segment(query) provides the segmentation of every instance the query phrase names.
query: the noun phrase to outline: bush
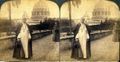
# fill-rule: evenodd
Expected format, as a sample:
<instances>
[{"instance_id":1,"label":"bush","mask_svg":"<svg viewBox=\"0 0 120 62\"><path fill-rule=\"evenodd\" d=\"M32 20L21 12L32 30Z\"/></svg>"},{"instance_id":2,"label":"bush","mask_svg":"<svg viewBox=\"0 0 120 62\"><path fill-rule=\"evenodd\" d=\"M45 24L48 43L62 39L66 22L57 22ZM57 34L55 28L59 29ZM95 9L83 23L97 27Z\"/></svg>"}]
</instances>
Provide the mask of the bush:
<instances>
[{"instance_id":1,"label":"bush","mask_svg":"<svg viewBox=\"0 0 120 62\"><path fill-rule=\"evenodd\" d=\"M0 19L0 32L9 32L11 28L12 25L10 20L4 19Z\"/></svg>"}]
</instances>

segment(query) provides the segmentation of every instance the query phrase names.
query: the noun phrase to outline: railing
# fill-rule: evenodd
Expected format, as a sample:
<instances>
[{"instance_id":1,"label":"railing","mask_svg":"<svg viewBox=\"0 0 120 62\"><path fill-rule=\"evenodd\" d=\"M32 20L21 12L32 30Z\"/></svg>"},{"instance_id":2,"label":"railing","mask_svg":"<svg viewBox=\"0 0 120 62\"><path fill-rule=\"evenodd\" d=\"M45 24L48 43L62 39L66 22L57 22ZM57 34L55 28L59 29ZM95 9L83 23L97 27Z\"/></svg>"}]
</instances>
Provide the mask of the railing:
<instances>
[{"instance_id":1,"label":"railing","mask_svg":"<svg viewBox=\"0 0 120 62\"><path fill-rule=\"evenodd\" d=\"M95 25L89 26L87 26L91 28L89 29L94 31L99 30L104 30L104 28L107 29L104 27L109 25L102 24L104 25L100 24L99 25ZM8 36L0 37L0 40L4 39L8 39L15 38L17 36L15 35L12 35ZM68 26L67 27L68 29ZM119 30L120 30L120 29L119 28Z\"/></svg>"},{"instance_id":2,"label":"railing","mask_svg":"<svg viewBox=\"0 0 120 62\"><path fill-rule=\"evenodd\" d=\"M17 36L15 35L12 35L8 36L0 37L0 40L8 39L15 38Z\"/></svg>"}]
</instances>

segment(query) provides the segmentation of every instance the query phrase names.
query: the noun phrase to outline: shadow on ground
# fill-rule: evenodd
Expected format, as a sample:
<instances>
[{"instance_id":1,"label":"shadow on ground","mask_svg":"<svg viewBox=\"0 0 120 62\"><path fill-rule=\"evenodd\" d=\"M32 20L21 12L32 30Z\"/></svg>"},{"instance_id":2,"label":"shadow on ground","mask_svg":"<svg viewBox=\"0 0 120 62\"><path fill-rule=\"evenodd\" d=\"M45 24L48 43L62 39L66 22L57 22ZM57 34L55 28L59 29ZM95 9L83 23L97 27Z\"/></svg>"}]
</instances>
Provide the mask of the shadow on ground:
<instances>
[{"instance_id":1,"label":"shadow on ground","mask_svg":"<svg viewBox=\"0 0 120 62\"><path fill-rule=\"evenodd\" d=\"M33 34L32 36L32 40L35 40L43 38L53 33L50 31L45 31L47 32L42 32Z\"/></svg>"},{"instance_id":2,"label":"shadow on ground","mask_svg":"<svg viewBox=\"0 0 120 62\"><path fill-rule=\"evenodd\" d=\"M103 32L92 34L90 34L90 41L93 41L98 40L105 37L110 35L112 32L113 31L108 31L110 32Z\"/></svg>"},{"instance_id":3,"label":"shadow on ground","mask_svg":"<svg viewBox=\"0 0 120 62\"><path fill-rule=\"evenodd\" d=\"M3 44L4 42L5 45L0 47L0 52L2 50L3 51L8 50L9 48L9 50L13 49L15 44L14 44L16 40L15 38L11 38L13 39L8 39L0 40L1 42L0 43ZM43 32L32 34L32 41L39 39L41 39L51 34L53 32L49 31L45 31L47 32Z\"/></svg>"},{"instance_id":4,"label":"shadow on ground","mask_svg":"<svg viewBox=\"0 0 120 62\"><path fill-rule=\"evenodd\" d=\"M87 44L88 52L92 53L91 52L91 47L90 49L91 45L91 42L95 42L93 41L98 40L105 37L110 36L108 35L112 34L112 31L107 31L109 32L99 32L101 33L90 34L90 39L89 39ZM69 46L67 46L63 48L61 48L61 51L66 51L71 50L72 46L71 47L73 40L70 39L69 42ZM62 41L66 40L68 39L65 39ZM66 43L67 43L67 42L66 41ZM91 54L90 53L90 55L91 55Z\"/></svg>"}]
</instances>

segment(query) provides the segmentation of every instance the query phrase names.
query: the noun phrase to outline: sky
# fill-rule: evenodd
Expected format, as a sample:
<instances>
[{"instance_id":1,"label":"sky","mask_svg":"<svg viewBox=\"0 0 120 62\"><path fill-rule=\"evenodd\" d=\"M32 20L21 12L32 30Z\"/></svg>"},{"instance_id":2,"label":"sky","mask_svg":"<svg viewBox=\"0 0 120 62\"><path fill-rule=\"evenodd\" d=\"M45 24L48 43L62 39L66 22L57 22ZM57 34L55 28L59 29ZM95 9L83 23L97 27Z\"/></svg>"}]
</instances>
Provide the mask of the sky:
<instances>
[{"instance_id":1,"label":"sky","mask_svg":"<svg viewBox=\"0 0 120 62\"><path fill-rule=\"evenodd\" d=\"M110 10L112 14L113 15L109 17L118 17L119 19L120 15L120 12L117 6L112 2L106 2L106 0L81 0L81 4L79 4L79 7L71 5L73 6L71 6L72 10L71 11L72 19L80 19L85 16L88 15L86 16L92 17L92 13L94 9L96 6L103 7L110 7ZM58 18L59 16L59 10L57 5L53 2L45 0L21 0L21 4L17 7L15 4L15 6L11 5L12 6L11 9L12 9L11 14L11 18L14 19L21 19L23 15L24 12L26 12L28 16L29 19L31 17L31 13L33 9L33 8L37 2L38 4L39 2L38 6L40 5L44 7L45 4L49 9L50 11L50 16L48 17L53 18ZM8 20L9 16L8 7L8 3L12 3L12 0L11 2L7 2L2 5L0 12L0 18L7 18ZM68 4L67 2L63 4L61 8L61 18L69 18Z\"/></svg>"}]
</instances>

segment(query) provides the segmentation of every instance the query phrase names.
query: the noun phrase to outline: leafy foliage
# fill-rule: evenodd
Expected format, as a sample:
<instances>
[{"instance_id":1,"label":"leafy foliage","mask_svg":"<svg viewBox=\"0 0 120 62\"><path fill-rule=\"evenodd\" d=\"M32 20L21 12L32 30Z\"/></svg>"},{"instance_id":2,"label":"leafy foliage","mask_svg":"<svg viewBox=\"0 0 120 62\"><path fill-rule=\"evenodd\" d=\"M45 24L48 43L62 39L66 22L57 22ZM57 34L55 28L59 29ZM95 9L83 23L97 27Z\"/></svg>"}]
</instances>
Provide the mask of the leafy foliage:
<instances>
[{"instance_id":1,"label":"leafy foliage","mask_svg":"<svg viewBox=\"0 0 120 62\"><path fill-rule=\"evenodd\" d=\"M5 19L1 19L0 22L0 32L6 32L10 31L11 26L11 22L9 20Z\"/></svg>"}]
</instances>

